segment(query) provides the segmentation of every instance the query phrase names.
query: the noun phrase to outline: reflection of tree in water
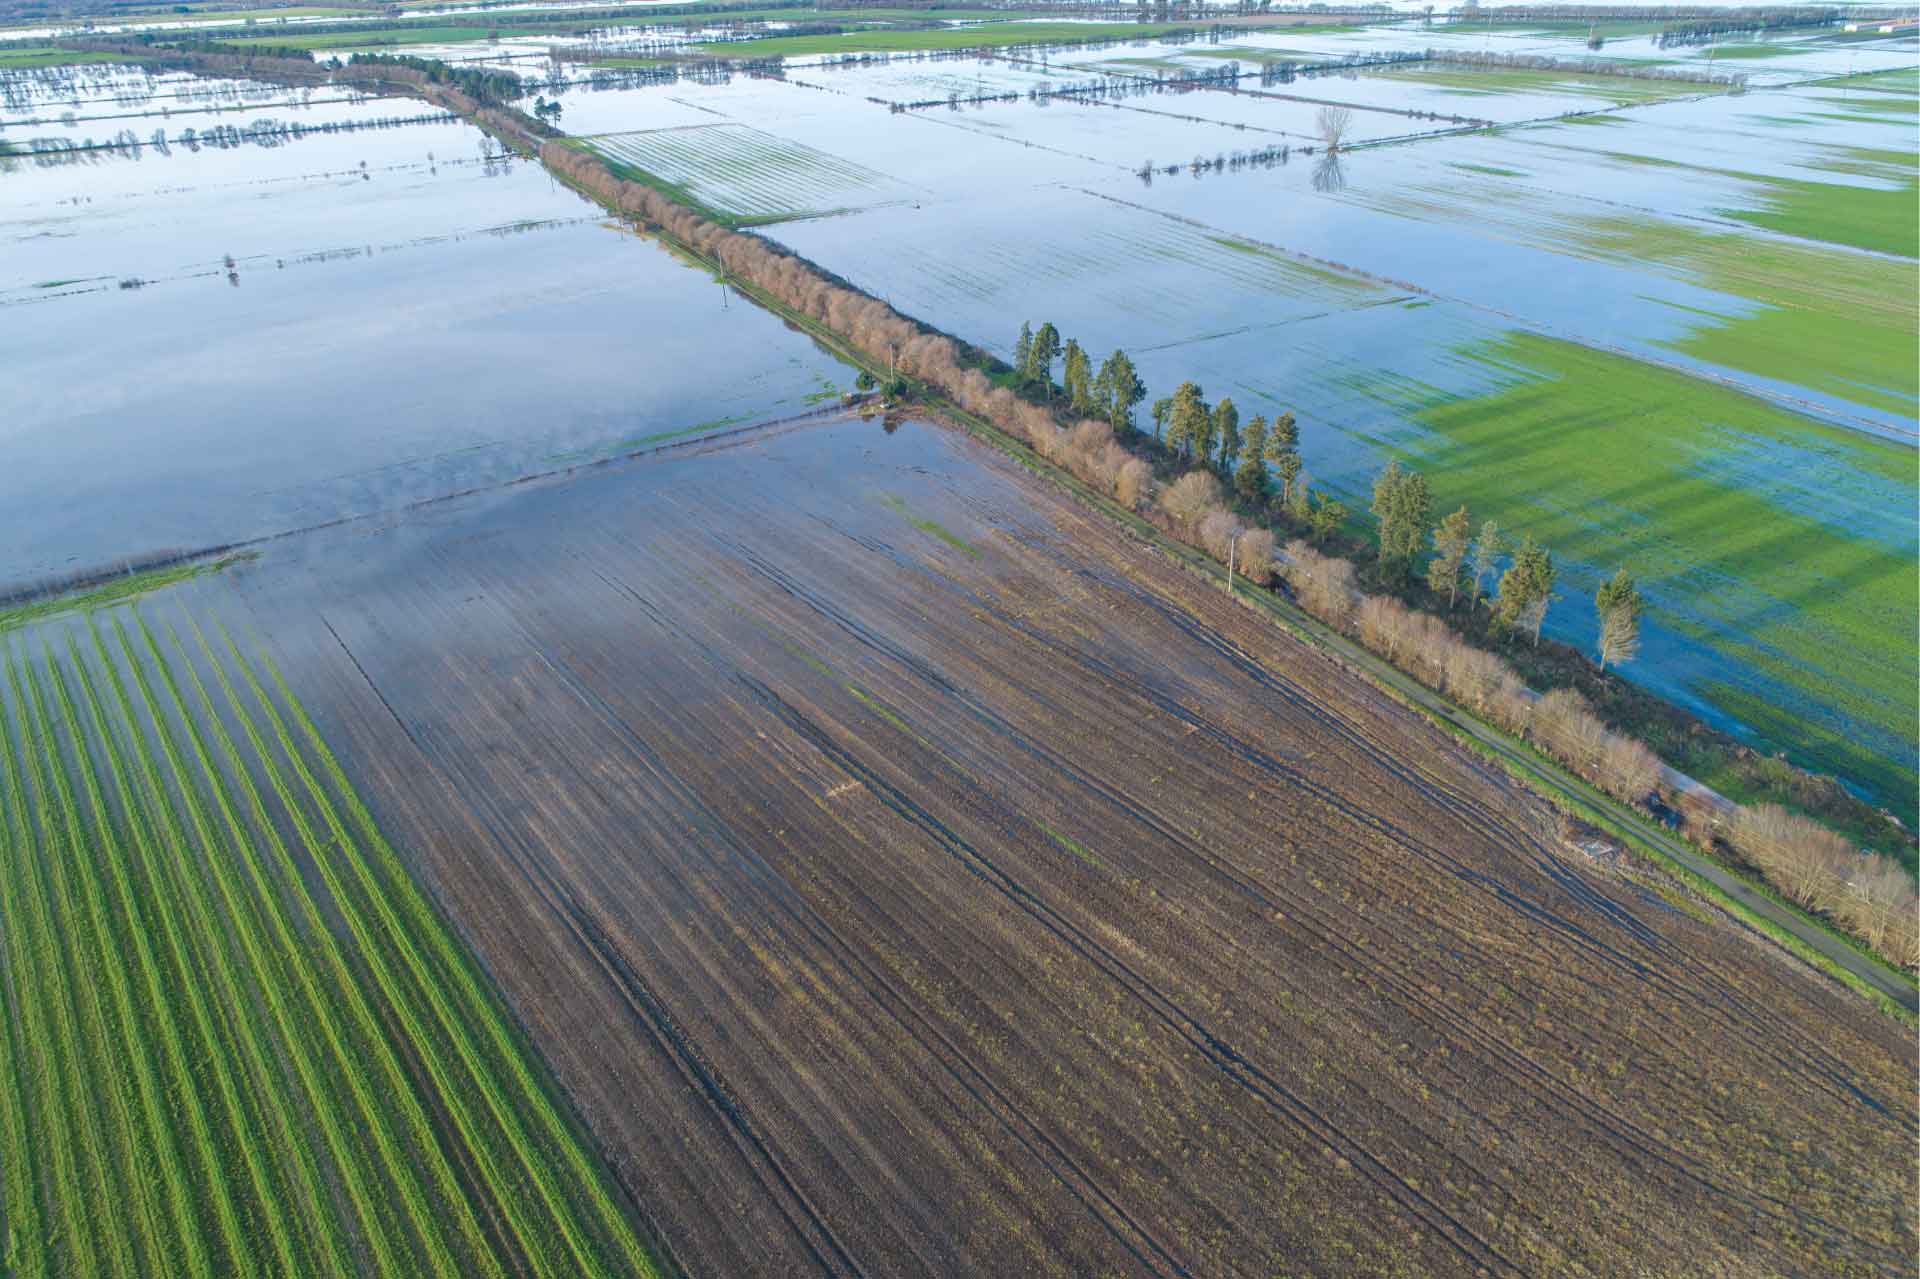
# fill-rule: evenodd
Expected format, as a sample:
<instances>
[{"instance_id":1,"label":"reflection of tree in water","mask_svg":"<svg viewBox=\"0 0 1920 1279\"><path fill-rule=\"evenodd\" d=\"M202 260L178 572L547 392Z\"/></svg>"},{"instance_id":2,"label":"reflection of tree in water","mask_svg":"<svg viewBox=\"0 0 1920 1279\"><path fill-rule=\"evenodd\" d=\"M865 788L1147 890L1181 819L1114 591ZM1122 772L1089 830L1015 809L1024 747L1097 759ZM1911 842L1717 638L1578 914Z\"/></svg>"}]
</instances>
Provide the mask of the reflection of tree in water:
<instances>
[{"instance_id":1,"label":"reflection of tree in water","mask_svg":"<svg viewBox=\"0 0 1920 1279\"><path fill-rule=\"evenodd\" d=\"M1328 151L1323 153L1314 168L1312 175L1312 185L1317 192L1326 193L1334 193L1344 189L1346 183L1340 155L1337 151Z\"/></svg>"}]
</instances>

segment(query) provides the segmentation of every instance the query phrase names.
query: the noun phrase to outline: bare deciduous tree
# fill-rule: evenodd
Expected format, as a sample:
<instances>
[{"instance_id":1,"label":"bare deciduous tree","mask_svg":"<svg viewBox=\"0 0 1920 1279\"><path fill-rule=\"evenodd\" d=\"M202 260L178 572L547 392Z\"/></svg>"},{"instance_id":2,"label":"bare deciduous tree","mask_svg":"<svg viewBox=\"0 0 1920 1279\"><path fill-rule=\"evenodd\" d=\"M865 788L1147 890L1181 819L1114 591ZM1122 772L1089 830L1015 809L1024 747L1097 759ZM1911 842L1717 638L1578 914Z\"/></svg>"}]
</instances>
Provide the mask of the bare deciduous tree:
<instances>
[{"instance_id":1,"label":"bare deciduous tree","mask_svg":"<svg viewBox=\"0 0 1920 1279\"><path fill-rule=\"evenodd\" d=\"M1316 121L1317 131L1327 150L1331 152L1339 150L1352 122L1352 111L1346 107L1328 106L1318 110Z\"/></svg>"},{"instance_id":2,"label":"bare deciduous tree","mask_svg":"<svg viewBox=\"0 0 1920 1279\"><path fill-rule=\"evenodd\" d=\"M1195 470L1184 475L1164 492L1161 498L1162 508L1184 527L1191 529L1210 510L1220 505L1220 488L1217 480L1210 472Z\"/></svg>"}]
</instances>

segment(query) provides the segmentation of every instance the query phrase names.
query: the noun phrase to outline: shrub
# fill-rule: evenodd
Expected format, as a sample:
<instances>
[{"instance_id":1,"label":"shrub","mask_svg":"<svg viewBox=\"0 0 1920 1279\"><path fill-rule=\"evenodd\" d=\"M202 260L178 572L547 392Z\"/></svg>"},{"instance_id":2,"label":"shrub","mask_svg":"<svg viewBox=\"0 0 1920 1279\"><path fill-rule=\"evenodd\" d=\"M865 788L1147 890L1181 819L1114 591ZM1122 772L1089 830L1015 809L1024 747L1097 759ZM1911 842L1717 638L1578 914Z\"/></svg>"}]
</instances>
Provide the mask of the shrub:
<instances>
[{"instance_id":1,"label":"shrub","mask_svg":"<svg viewBox=\"0 0 1920 1279\"><path fill-rule=\"evenodd\" d=\"M1240 570L1248 580L1260 585L1266 585L1271 581L1275 568L1274 548L1275 538L1271 531L1263 528L1255 528L1242 534L1239 545L1238 560Z\"/></svg>"},{"instance_id":2,"label":"shrub","mask_svg":"<svg viewBox=\"0 0 1920 1279\"><path fill-rule=\"evenodd\" d=\"M1160 502L1163 509L1184 529L1192 529L1207 512L1220 505L1220 486L1212 472L1195 470L1185 474L1161 495Z\"/></svg>"}]
</instances>

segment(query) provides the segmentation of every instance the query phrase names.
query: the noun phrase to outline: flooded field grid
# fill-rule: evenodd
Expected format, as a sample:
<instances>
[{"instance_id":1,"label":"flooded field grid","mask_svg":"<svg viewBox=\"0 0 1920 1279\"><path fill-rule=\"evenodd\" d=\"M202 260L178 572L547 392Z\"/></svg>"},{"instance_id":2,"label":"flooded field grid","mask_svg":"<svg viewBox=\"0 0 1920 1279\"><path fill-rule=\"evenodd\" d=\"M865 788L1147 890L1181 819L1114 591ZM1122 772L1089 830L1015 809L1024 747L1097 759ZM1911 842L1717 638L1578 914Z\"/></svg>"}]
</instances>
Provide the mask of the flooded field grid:
<instances>
[{"instance_id":1,"label":"flooded field grid","mask_svg":"<svg viewBox=\"0 0 1920 1279\"><path fill-rule=\"evenodd\" d=\"M1582 600L1624 563L1649 593L1649 653L1629 675L1745 739L1838 774L1896 808L1910 798L1916 763L1910 727L1912 579L1915 409L1913 289L1920 287L1919 153L1910 128L1920 54L1896 45L1833 53L1808 37L1777 58L1735 57L1736 72L1640 38L1607 41L1598 58L1563 35L1503 32L1480 43L1451 33L1382 29L1351 33L1290 32L967 58L914 55L863 63L797 60L783 78L566 92L593 146L735 224L747 224L904 311L1005 355L1021 319L1048 320L1092 351L1128 350L1157 398L1189 376L1251 413L1296 412L1314 481L1358 506L1387 457L1428 465L1439 506L1464 502L1553 540L1572 587L1548 630L1575 643L1594 623ZM1783 592L1745 540L1808 546L1853 586L1840 594ZM1283 79L1263 66L1433 49L1445 57L1555 58L1579 72L1431 60ZM1529 388L1564 391L1542 413L1515 418L1469 470L1450 470L1452 422L1502 420ZM1353 111L1341 155L1325 155L1317 114L1328 105ZM1671 511L1737 508L1740 519L1676 522ZM1760 62L1775 69L1739 86L1726 78ZM1226 66L1239 76L1223 83L1184 80ZM1770 705L1819 731L1796 736ZM1626 478L1648 467L1669 478L1656 485Z\"/></svg>"},{"instance_id":2,"label":"flooded field grid","mask_svg":"<svg viewBox=\"0 0 1920 1279\"><path fill-rule=\"evenodd\" d=\"M1892 1264L1915 1230L1900 1157L1916 1133L1899 1028L1808 975L1783 969L1726 923L1567 852L1549 812L1366 685L960 436L921 423L853 419L768 431L443 507L437 515L314 534L139 606L168 625L221 624L278 666L394 844L405 849L503 989L652 1226L691 1272L856 1274L1385 1272L1609 1275L1638 1264Z\"/></svg>"}]
</instances>

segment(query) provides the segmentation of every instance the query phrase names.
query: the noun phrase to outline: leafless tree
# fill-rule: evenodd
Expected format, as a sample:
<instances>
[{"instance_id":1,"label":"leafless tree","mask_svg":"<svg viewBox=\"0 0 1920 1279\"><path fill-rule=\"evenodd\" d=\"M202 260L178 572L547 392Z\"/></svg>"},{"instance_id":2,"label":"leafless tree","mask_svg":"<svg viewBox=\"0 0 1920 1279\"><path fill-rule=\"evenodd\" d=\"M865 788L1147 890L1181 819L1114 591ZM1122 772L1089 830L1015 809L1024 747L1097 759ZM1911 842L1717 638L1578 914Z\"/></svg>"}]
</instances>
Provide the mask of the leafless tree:
<instances>
[{"instance_id":1,"label":"leafless tree","mask_svg":"<svg viewBox=\"0 0 1920 1279\"><path fill-rule=\"evenodd\" d=\"M1220 505L1220 490L1218 482L1211 472L1195 470L1183 476L1164 492L1161 498L1162 508L1185 528L1194 528L1205 514Z\"/></svg>"},{"instance_id":2,"label":"leafless tree","mask_svg":"<svg viewBox=\"0 0 1920 1279\"><path fill-rule=\"evenodd\" d=\"M1317 132L1329 153L1339 150L1352 123L1352 111L1346 107L1328 106L1318 110L1316 121Z\"/></svg>"}]
</instances>

